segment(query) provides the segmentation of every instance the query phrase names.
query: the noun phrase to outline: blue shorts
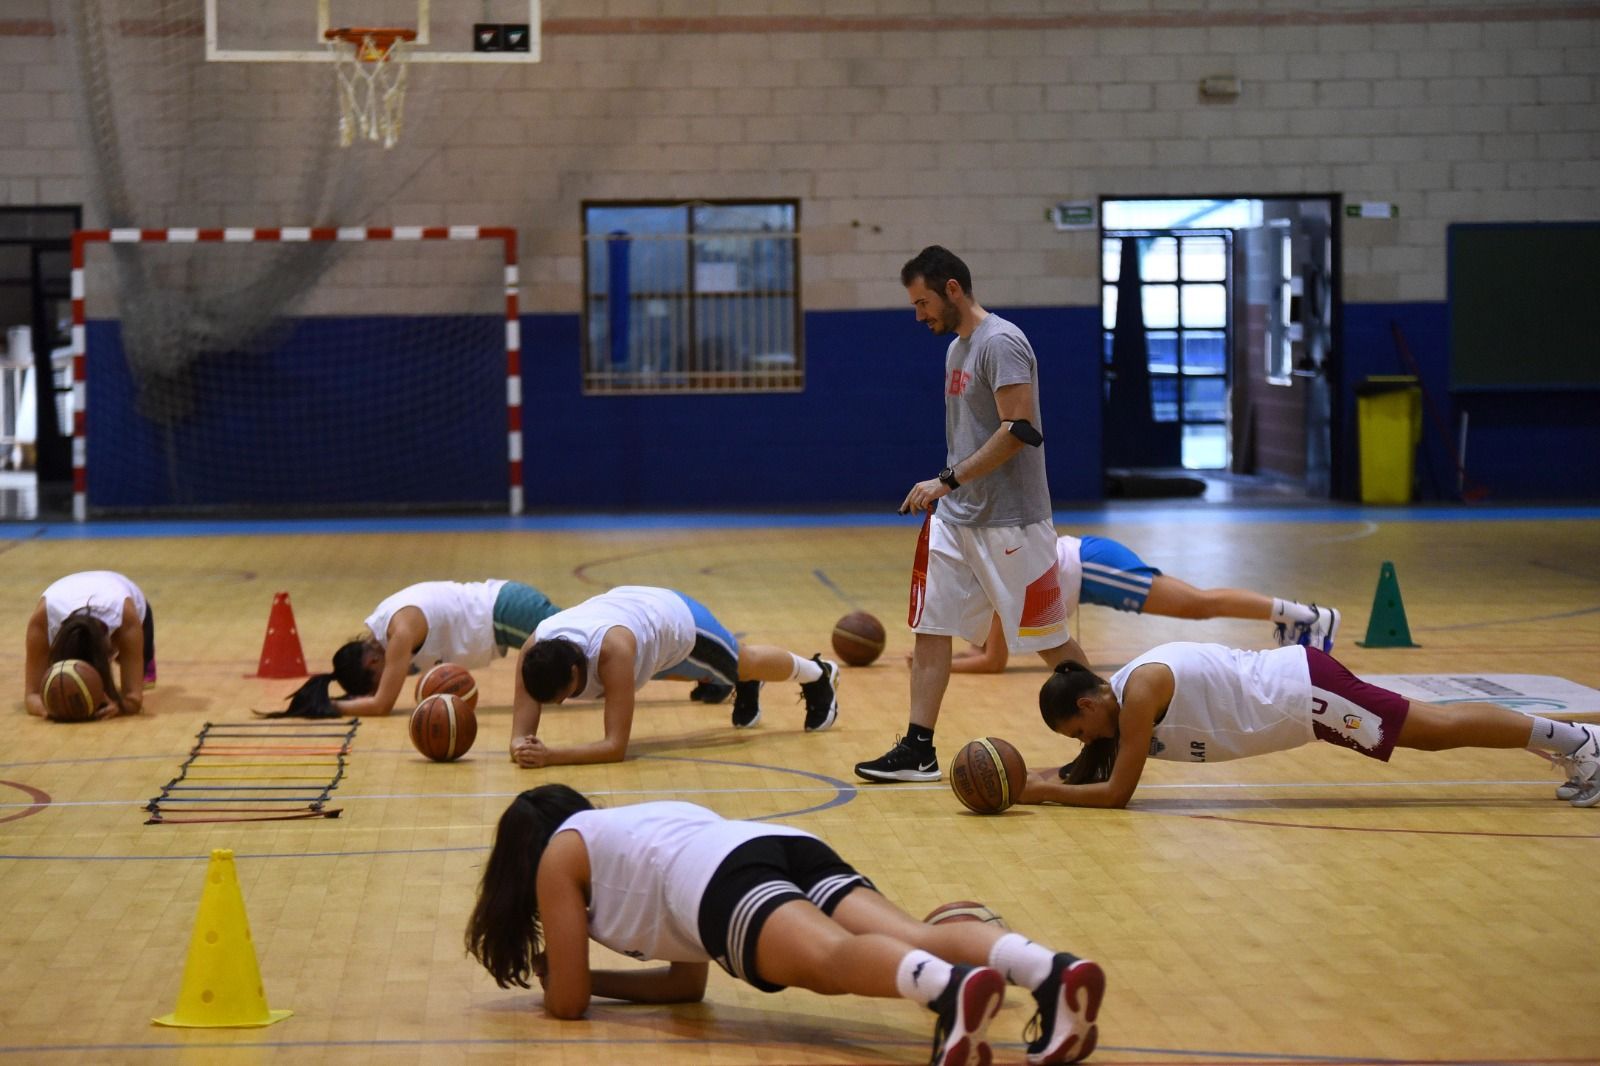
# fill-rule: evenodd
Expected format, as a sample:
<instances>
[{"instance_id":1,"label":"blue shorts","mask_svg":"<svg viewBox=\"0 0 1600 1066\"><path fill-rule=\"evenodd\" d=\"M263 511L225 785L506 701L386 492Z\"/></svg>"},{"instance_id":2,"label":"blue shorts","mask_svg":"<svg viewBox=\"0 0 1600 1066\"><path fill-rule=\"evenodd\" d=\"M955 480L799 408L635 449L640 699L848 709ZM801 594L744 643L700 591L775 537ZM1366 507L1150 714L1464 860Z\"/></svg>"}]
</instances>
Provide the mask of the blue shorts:
<instances>
[{"instance_id":1,"label":"blue shorts","mask_svg":"<svg viewBox=\"0 0 1600 1066\"><path fill-rule=\"evenodd\" d=\"M507 581L497 594L492 613L494 640L502 656L508 650L520 649L540 622L557 613L559 609L540 591L530 586L513 581Z\"/></svg>"},{"instance_id":2,"label":"blue shorts","mask_svg":"<svg viewBox=\"0 0 1600 1066\"><path fill-rule=\"evenodd\" d=\"M1080 602L1104 606L1124 611L1142 612L1154 578L1161 575L1161 570L1149 566L1125 545L1110 539L1085 535L1081 540L1080 553L1082 573Z\"/></svg>"},{"instance_id":3,"label":"blue shorts","mask_svg":"<svg viewBox=\"0 0 1600 1066\"><path fill-rule=\"evenodd\" d=\"M696 627L696 636L693 648L685 660L654 675L654 679L708 681L718 685L734 686L738 679L739 643L732 633L715 618L707 607L683 593L672 590L689 608Z\"/></svg>"}]
</instances>

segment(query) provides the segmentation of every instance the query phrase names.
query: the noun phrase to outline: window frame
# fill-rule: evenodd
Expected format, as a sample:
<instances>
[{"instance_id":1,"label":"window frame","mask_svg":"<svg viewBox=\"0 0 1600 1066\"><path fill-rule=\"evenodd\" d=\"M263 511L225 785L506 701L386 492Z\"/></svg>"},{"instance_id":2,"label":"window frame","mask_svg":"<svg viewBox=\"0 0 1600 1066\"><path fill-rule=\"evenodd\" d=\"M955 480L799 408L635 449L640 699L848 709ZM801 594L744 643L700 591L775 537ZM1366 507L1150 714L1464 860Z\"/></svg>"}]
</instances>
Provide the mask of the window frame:
<instances>
[{"instance_id":1,"label":"window frame","mask_svg":"<svg viewBox=\"0 0 1600 1066\"><path fill-rule=\"evenodd\" d=\"M584 396L690 395L796 393L805 391L807 376L805 355L800 244L801 224L801 200L793 197L746 197L683 200L658 198L625 199L621 198L585 199L580 202L581 289L580 294L580 388ZM590 371L594 354L591 321L597 305L605 314L611 299L610 292L596 293L591 290L590 241L601 234L590 230L590 211L610 209L679 209L684 210L686 335L690 338L694 357L700 354L696 251L699 239L713 237L726 231L696 232L695 223L696 208L724 208L753 207L784 208L792 212L793 229L777 234L790 240L790 289L767 292L762 295L789 299L793 325L794 383L785 385L735 381L743 372L731 370L723 376L729 380L671 385L641 383L604 387L591 382Z\"/></svg>"}]
</instances>

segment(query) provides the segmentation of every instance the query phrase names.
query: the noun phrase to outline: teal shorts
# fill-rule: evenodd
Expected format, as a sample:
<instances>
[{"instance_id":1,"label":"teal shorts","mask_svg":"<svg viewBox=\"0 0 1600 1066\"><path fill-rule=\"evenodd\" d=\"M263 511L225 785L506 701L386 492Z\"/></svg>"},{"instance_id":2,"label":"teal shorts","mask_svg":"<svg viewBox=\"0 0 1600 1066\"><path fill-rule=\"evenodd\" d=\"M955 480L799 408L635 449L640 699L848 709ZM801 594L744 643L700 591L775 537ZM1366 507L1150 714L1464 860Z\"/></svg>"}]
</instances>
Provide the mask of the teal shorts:
<instances>
[{"instance_id":1,"label":"teal shorts","mask_svg":"<svg viewBox=\"0 0 1600 1066\"><path fill-rule=\"evenodd\" d=\"M493 627L496 646L503 651L520 649L539 623L561 610L541 592L533 587L509 580L498 593L493 610Z\"/></svg>"}]
</instances>

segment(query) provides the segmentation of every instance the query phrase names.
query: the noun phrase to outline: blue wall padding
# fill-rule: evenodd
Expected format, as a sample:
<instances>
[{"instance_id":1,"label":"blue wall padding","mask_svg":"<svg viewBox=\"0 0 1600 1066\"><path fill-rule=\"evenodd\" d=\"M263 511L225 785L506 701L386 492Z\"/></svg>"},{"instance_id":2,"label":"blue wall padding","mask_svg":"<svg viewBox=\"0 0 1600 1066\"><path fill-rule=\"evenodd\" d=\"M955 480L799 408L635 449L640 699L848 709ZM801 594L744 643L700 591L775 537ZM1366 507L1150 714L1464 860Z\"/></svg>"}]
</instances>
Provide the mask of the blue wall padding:
<instances>
[{"instance_id":1,"label":"blue wall padding","mask_svg":"<svg viewBox=\"0 0 1600 1066\"><path fill-rule=\"evenodd\" d=\"M504 319L479 315L465 320L415 317L303 319L271 354L202 358L193 369L194 411L168 430L141 416L116 323L97 321L88 325L88 470L90 503L97 508L136 508L165 506L466 504L502 501L507 498Z\"/></svg>"},{"instance_id":2,"label":"blue wall padding","mask_svg":"<svg viewBox=\"0 0 1600 1066\"><path fill-rule=\"evenodd\" d=\"M495 504L505 498L503 325L491 316L466 322L468 344L483 356L433 365L392 362L418 350L417 333L443 324L420 318L302 320L273 356L209 361L197 372L198 414L172 431L178 463L169 465L165 434L138 415L114 323L90 322L90 493L93 506L111 508L299 504ZM947 343L900 309L805 312L806 387L802 393L585 397L581 390L580 316L532 313L522 318L526 503L534 510L894 509L914 481L933 476L943 464L943 354ZM1448 393L1447 310L1443 302L1345 306L1337 420L1341 444L1335 470L1339 496L1356 497L1358 461L1354 387L1365 375L1404 373L1389 326L1398 320L1453 440L1458 410L1471 411L1468 474L1499 499L1600 498L1600 427L1591 393ZM1052 495L1059 502L1095 500L1102 496L1102 392L1099 308L997 309L1025 330L1040 358L1043 422ZM1452 498L1456 480L1447 445L1434 426L1425 423L1417 477L1423 499ZM444 404L423 384L447 376L459 395Z\"/></svg>"},{"instance_id":3,"label":"blue wall padding","mask_svg":"<svg viewBox=\"0 0 1600 1066\"><path fill-rule=\"evenodd\" d=\"M1358 450L1354 385L1368 375L1409 373L1396 349L1390 322L1398 322L1421 372L1422 381L1446 428L1442 434L1426 408L1417 471L1419 494L1423 500L1455 499L1457 480L1453 448L1458 442L1459 412L1467 411L1469 431L1466 459L1467 483L1487 489L1491 500L1586 499L1600 498L1600 419L1595 413L1600 397L1595 391L1497 391L1449 392L1450 352L1448 304L1439 302L1391 304L1346 304L1344 320L1345 383L1341 416L1345 434L1341 468L1346 497L1358 492Z\"/></svg>"}]
</instances>

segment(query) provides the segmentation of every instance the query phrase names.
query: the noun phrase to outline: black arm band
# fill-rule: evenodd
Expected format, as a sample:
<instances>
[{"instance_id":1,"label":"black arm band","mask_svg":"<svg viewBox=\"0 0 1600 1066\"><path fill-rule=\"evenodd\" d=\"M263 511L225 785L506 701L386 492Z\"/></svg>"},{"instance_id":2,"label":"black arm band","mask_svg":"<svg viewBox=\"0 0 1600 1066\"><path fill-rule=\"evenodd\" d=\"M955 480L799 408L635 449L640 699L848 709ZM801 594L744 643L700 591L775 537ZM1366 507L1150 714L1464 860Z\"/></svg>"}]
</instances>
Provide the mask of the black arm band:
<instances>
[{"instance_id":1,"label":"black arm band","mask_svg":"<svg viewBox=\"0 0 1600 1066\"><path fill-rule=\"evenodd\" d=\"M1044 440L1041 434L1032 426L1030 421L1025 419L1017 419L1010 422L1009 432L1024 444L1033 447L1040 447Z\"/></svg>"}]
</instances>

